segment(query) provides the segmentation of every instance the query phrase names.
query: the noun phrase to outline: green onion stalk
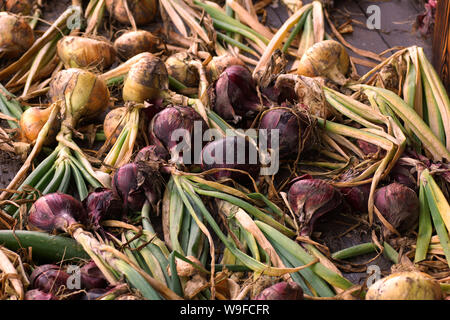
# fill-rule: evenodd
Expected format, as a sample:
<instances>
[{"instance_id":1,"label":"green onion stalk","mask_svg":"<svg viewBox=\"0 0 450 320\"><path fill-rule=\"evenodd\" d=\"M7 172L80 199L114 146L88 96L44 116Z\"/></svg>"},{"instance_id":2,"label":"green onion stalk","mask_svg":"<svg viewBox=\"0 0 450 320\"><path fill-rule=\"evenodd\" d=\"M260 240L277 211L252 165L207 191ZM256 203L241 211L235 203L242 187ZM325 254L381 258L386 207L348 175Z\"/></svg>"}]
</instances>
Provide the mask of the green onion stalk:
<instances>
[{"instance_id":1,"label":"green onion stalk","mask_svg":"<svg viewBox=\"0 0 450 320\"><path fill-rule=\"evenodd\" d=\"M0 84L0 112L4 114L4 115L8 117L7 122L11 129L15 129L19 127L18 121L19 121L23 112L22 106L18 100L16 96L9 92L5 87Z\"/></svg>"},{"instance_id":2,"label":"green onion stalk","mask_svg":"<svg viewBox=\"0 0 450 320\"><path fill-rule=\"evenodd\" d=\"M82 200L86 197L89 191L88 187L106 187L110 186L109 175L94 169L82 150L73 140L73 132L80 120L88 120L103 112L109 104L109 92L104 82L91 72L74 68L61 71L55 77L50 86L50 96L54 102L51 107L52 111L48 120L40 132L32 151L17 175L9 185L7 190L18 190L19 194L15 200L32 200L39 194L46 194L59 191L65 193L74 192ZM33 160L41 149L51 127L55 125L55 120L58 115L62 118L61 127L56 137L58 143L53 152L48 156L27 176L25 176ZM9 205L6 210L16 218L19 211L17 207ZM70 185L75 185L77 190L71 190ZM6 198L9 194L5 192L1 195ZM32 192L23 192L31 189Z\"/></svg>"}]
</instances>

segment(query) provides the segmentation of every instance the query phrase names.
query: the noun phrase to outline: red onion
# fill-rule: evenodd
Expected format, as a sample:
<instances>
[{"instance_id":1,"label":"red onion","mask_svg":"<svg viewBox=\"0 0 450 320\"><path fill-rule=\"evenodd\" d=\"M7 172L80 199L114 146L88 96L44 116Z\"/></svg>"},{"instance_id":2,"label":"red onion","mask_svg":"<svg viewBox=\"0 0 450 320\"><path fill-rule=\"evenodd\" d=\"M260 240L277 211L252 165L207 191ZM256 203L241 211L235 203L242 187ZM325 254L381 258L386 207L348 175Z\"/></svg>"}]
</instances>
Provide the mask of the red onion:
<instances>
[{"instance_id":1,"label":"red onion","mask_svg":"<svg viewBox=\"0 0 450 320\"><path fill-rule=\"evenodd\" d=\"M199 163L200 152L203 145L203 133L209 127L203 119L192 107L176 106L168 106L154 117L149 127L149 137L152 144L165 147L171 154L173 162L177 162L181 158L185 164ZM183 142L187 143L187 147L183 150L190 153L190 158L181 151L176 153L178 144ZM197 147L196 143L202 143ZM196 139L196 133L199 139Z\"/></svg>"},{"instance_id":2,"label":"red onion","mask_svg":"<svg viewBox=\"0 0 450 320\"><path fill-rule=\"evenodd\" d=\"M30 282L32 287L46 293L51 293L55 294L62 286L67 287L67 282L70 276L58 266L51 264L47 264L36 267L33 271L30 277Z\"/></svg>"},{"instance_id":3,"label":"red onion","mask_svg":"<svg viewBox=\"0 0 450 320\"><path fill-rule=\"evenodd\" d=\"M347 187L340 189L346 203L351 207L352 211L357 212L368 212L368 200L370 192L370 184L366 184L361 186Z\"/></svg>"},{"instance_id":4,"label":"red onion","mask_svg":"<svg viewBox=\"0 0 450 320\"><path fill-rule=\"evenodd\" d=\"M377 190L375 194L374 201L375 205L387 221L399 232L409 231L418 221L419 215L419 200L417 194L411 189L399 183L393 183ZM390 231L386 229L385 234L389 235Z\"/></svg>"},{"instance_id":5,"label":"red onion","mask_svg":"<svg viewBox=\"0 0 450 320\"><path fill-rule=\"evenodd\" d=\"M81 273L81 283L82 287L88 290L95 289L101 289L105 288L108 284L106 279L101 271L97 266L94 261L90 261L82 267L80 271Z\"/></svg>"},{"instance_id":6,"label":"red onion","mask_svg":"<svg viewBox=\"0 0 450 320\"><path fill-rule=\"evenodd\" d=\"M112 219L120 217L120 213L123 211L122 202L115 194L112 190L105 188L98 188L93 192L89 193L85 200L84 198L83 204L86 209L88 217L88 222L90 227L95 230L101 229L100 222L105 219Z\"/></svg>"},{"instance_id":7,"label":"red onion","mask_svg":"<svg viewBox=\"0 0 450 320\"><path fill-rule=\"evenodd\" d=\"M259 125L259 129L267 129L267 147L272 149L271 142L271 134L273 129L279 130L279 147L278 151L280 160L295 157L297 156L299 149L299 145L301 136L299 119L297 117L294 112L287 109L274 109L266 112L262 117Z\"/></svg>"},{"instance_id":8,"label":"red onion","mask_svg":"<svg viewBox=\"0 0 450 320\"><path fill-rule=\"evenodd\" d=\"M138 163L131 163L121 166L114 175L113 180L113 190L122 201L123 207L135 211L140 211L147 199L153 206L160 200L164 181L158 170L157 170L140 162Z\"/></svg>"},{"instance_id":9,"label":"red onion","mask_svg":"<svg viewBox=\"0 0 450 320\"><path fill-rule=\"evenodd\" d=\"M28 219L28 223L35 227L45 231L51 232L58 230L66 232L68 227L79 222L86 222L87 218L87 214L81 202L69 195L57 192L45 195L41 197L34 203L29 211Z\"/></svg>"},{"instance_id":10,"label":"red onion","mask_svg":"<svg viewBox=\"0 0 450 320\"><path fill-rule=\"evenodd\" d=\"M273 285L263 290L258 296L253 299L255 300L304 300L303 292L302 288L296 283L292 281L287 282L280 282Z\"/></svg>"},{"instance_id":11,"label":"red onion","mask_svg":"<svg viewBox=\"0 0 450 320\"><path fill-rule=\"evenodd\" d=\"M154 145L150 145L148 146L143 148L139 151L135 157L134 162L137 162L141 161L146 162L163 162L168 160L169 158L169 154L165 148L161 146Z\"/></svg>"},{"instance_id":12,"label":"red onion","mask_svg":"<svg viewBox=\"0 0 450 320\"><path fill-rule=\"evenodd\" d=\"M96 300L101 297L108 293L109 290L101 288L95 288L86 292L82 295L81 300Z\"/></svg>"},{"instance_id":13,"label":"red onion","mask_svg":"<svg viewBox=\"0 0 450 320\"><path fill-rule=\"evenodd\" d=\"M357 140L357 142L358 146L365 155L373 154L377 153L379 149L378 146L375 145L370 143L363 140Z\"/></svg>"},{"instance_id":14,"label":"red onion","mask_svg":"<svg viewBox=\"0 0 450 320\"><path fill-rule=\"evenodd\" d=\"M254 179L258 176L260 167L259 163L258 152L254 145L250 143L244 138L236 136L229 136L222 139L213 141L207 144L202 151L202 169L207 170L217 168L227 168L236 169L248 172ZM228 178L235 179L246 177L244 174L227 170L219 170L211 175L216 179Z\"/></svg>"},{"instance_id":15,"label":"red onion","mask_svg":"<svg viewBox=\"0 0 450 320\"><path fill-rule=\"evenodd\" d=\"M57 300L57 298L51 293L47 293L38 289L33 289L28 291L27 291L25 295L25 300Z\"/></svg>"},{"instance_id":16,"label":"red onion","mask_svg":"<svg viewBox=\"0 0 450 320\"><path fill-rule=\"evenodd\" d=\"M225 120L236 124L243 119L252 119L261 109L260 101L257 94L255 83L249 70L245 67L238 65L234 65L225 69L216 82L214 88L214 90L210 91L212 105L215 112Z\"/></svg>"},{"instance_id":17,"label":"red onion","mask_svg":"<svg viewBox=\"0 0 450 320\"><path fill-rule=\"evenodd\" d=\"M291 207L295 214L299 217L300 227L300 231L302 235L309 235L312 231L315 221L322 215L331 211L341 204L341 195L335 188L325 181L317 179L305 179L295 182L290 188L288 194L288 200Z\"/></svg>"},{"instance_id":18,"label":"red onion","mask_svg":"<svg viewBox=\"0 0 450 320\"><path fill-rule=\"evenodd\" d=\"M392 169L389 174L389 177L394 181L404 185L412 189L412 190L416 190L417 188L417 179L413 176L408 168L399 164L396 164Z\"/></svg>"}]
</instances>

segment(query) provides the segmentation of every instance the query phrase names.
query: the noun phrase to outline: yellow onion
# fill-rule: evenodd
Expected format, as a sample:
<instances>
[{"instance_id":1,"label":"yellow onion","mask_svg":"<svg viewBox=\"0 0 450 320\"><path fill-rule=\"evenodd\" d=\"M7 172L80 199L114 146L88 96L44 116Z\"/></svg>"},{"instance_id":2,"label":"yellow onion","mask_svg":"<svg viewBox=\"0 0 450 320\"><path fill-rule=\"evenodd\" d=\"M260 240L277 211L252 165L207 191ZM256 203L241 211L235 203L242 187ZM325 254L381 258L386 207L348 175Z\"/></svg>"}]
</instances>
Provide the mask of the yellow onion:
<instances>
[{"instance_id":1,"label":"yellow onion","mask_svg":"<svg viewBox=\"0 0 450 320\"><path fill-rule=\"evenodd\" d=\"M156 0L126 0L130 12L134 19L137 25L143 25L153 21L156 15L157 11L157 4ZM119 22L123 24L130 24L130 22L124 2L125 0L106 0L106 6L108 11L113 18Z\"/></svg>"},{"instance_id":2,"label":"yellow onion","mask_svg":"<svg viewBox=\"0 0 450 320\"><path fill-rule=\"evenodd\" d=\"M443 295L439 283L426 273L418 272L398 272L400 273L395 273L377 281L368 289L366 296L366 300L441 300Z\"/></svg>"},{"instance_id":3,"label":"yellow onion","mask_svg":"<svg viewBox=\"0 0 450 320\"><path fill-rule=\"evenodd\" d=\"M15 58L26 51L33 43L35 39L33 31L27 22L23 19L14 15L10 14L6 12L0 12L0 57L9 58Z\"/></svg>"},{"instance_id":4,"label":"yellow onion","mask_svg":"<svg viewBox=\"0 0 450 320\"><path fill-rule=\"evenodd\" d=\"M223 54L225 55L217 56L213 57L211 61L207 64L206 68L206 72L209 82L211 83L218 79L219 77L226 68L233 65L237 65L246 66L244 62L240 59L230 54Z\"/></svg>"},{"instance_id":5,"label":"yellow onion","mask_svg":"<svg viewBox=\"0 0 450 320\"><path fill-rule=\"evenodd\" d=\"M36 140L40 131L47 121L48 121L52 108L46 108L32 107L24 111L19 122L20 127L20 131L21 141L31 143ZM49 133L46 140L43 144L47 145L51 144L54 140L59 130L59 117L58 120L58 124L54 124L50 129Z\"/></svg>"},{"instance_id":6,"label":"yellow onion","mask_svg":"<svg viewBox=\"0 0 450 320\"><path fill-rule=\"evenodd\" d=\"M66 111L71 114L75 123L81 119L93 119L107 109L109 100L109 92L105 82L98 77L93 73L86 70L74 68L71 68L57 73L50 84L49 94L53 102L60 100L65 101Z\"/></svg>"},{"instance_id":7,"label":"yellow onion","mask_svg":"<svg viewBox=\"0 0 450 320\"><path fill-rule=\"evenodd\" d=\"M140 53L145 52L152 52L155 50L158 38L154 36L151 32L143 30L138 30L134 31L129 31L124 33L114 41L114 48L119 56L123 59L126 60Z\"/></svg>"},{"instance_id":8,"label":"yellow onion","mask_svg":"<svg viewBox=\"0 0 450 320\"><path fill-rule=\"evenodd\" d=\"M57 42L57 54L63 62L66 68L83 68L92 67L101 70L108 68L114 62L116 55L113 45L107 40L76 36L66 36Z\"/></svg>"},{"instance_id":9,"label":"yellow onion","mask_svg":"<svg viewBox=\"0 0 450 320\"><path fill-rule=\"evenodd\" d=\"M31 11L32 7L30 1L28 0L6 0L5 3L5 7L6 11L13 13L19 14L20 13L24 15L29 15Z\"/></svg>"},{"instance_id":10,"label":"yellow onion","mask_svg":"<svg viewBox=\"0 0 450 320\"><path fill-rule=\"evenodd\" d=\"M106 139L108 139L112 136L111 140L111 144L115 143L123 128L126 122L124 121L118 126L119 122L125 114L128 108L124 107L120 107L114 109L107 113L103 125L103 130L105 134Z\"/></svg>"},{"instance_id":11,"label":"yellow onion","mask_svg":"<svg viewBox=\"0 0 450 320\"><path fill-rule=\"evenodd\" d=\"M169 76L174 78L188 87L194 87L198 86L199 79L197 70L191 66L188 65L189 57L186 52L179 52L169 57L165 62Z\"/></svg>"},{"instance_id":12,"label":"yellow onion","mask_svg":"<svg viewBox=\"0 0 450 320\"><path fill-rule=\"evenodd\" d=\"M133 101L138 103L142 103L148 99L156 99L160 97L161 92L168 89L168 75L167 70L163 61L157 57L150 55L144 56L132 65L124 82L123 93L123 97L124 101Z\"/></svg>"},{"instance_id":13,"label":"yellow onion","mask_svg":"<svg viewBox=\"0 0 450 320\"><path fill-rule=\"evenodd\" d=\"M307 50L301 59L297 69L297 73L304 76L311 77L324 76L334 81L339 84L346 84L345 74L349 71L350 60L348 54L343 46L339 42L332 40L325 40L315 44Z\"/></svg>"}]
</instances>

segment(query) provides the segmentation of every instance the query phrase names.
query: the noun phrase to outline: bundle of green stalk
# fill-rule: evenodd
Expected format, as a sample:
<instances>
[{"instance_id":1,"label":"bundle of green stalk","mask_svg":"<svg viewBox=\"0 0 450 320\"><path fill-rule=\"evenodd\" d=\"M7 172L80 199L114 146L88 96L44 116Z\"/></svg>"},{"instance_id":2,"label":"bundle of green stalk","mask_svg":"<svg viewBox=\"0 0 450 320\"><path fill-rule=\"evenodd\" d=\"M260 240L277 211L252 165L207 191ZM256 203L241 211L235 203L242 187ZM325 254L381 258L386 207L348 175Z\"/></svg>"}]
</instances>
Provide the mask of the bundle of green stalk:
<instances>
[{"instance_id":1,"label":"bundle of green stalk","mask_svg":"<svg viewBox=\"0 0 450 320\"><path fill-rule=\"evenodd\" d=\"M78 194L79 199L84 199L88 193L88 186L95 188L109 185L109 176L99 171L95 171L81 149L73 140L73 133L81 121L87 121L96 117L108 107L109 99L109 92L104 82L92 73L81 69L72 68L59 72L50 84L50 95L53 102L48 108L48 119L38 132L32 151L15 177L2 195L3 200L9 198L11 192L17 189L18 195L12 199L20 204L34 198L39 194L46 194L58 191L63 192L69 192L69 186L75 185L77 190L70 190L74 194ZM37 156L45 143L51 143L56 139L57 145L48 157L40 162L32 172L28 174L29 169L33 161ZM12 205L7 208L8 212L16 217L19 211L17 207ZM41 114L43 110L34 110Z\"/></svg>"},{"instance_id":2,"label":"bundle of green stalk","mask_svg":"<svg viewBox=\"0 0 450 320\"><path fill-rule=\"evenodd\" d=\"M18 100L16 96L9 92L5 87L0 84L0 111L2 114L4 120L6 120L11 129L17 129L19 126L18 122L20 119L23 112L22 106Z\"/></svg>"}]
</instances>

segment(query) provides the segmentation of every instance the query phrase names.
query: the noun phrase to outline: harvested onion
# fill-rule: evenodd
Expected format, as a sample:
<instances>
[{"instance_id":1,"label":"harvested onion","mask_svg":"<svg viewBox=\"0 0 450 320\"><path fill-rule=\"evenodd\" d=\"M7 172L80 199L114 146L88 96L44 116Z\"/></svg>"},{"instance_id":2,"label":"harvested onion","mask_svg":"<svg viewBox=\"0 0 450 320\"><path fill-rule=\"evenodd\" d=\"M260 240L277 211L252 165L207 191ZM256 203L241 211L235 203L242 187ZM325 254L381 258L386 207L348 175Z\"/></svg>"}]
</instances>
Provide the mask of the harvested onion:
<instances>
[{"instance_id":1,"label":"harvested onion","mask_svg":"<svg viewBox=\"0 0 450 320\"><path fill-rule=\"evenodd\" d=\"M111 16L119 22L123 24L129 24L131 23L128 16L124 1L127 1L128 8L135 21L137 25L143 25L148 23L152 21L156 15L157 11L157 4L156 0L138 0L140 1L132 0L134 1L126 0L106 0L106 5L107 9Z\"/></svg>"},{"instance_id":2,"label":"harvested onion","mask_svg":"<svg viewBox=\"0 0 450 320\"><path fill-rule=\"evenodd\" d=\"M151 32L143 30L137 30L135 31L129 31L124 33L114 41L114 47L116 51L120 58L127 60L140 53L145 52L154 52L157 42L157 38Z\"/></svg>"},{"instance_id":3,"label":"harvested onion","mask_svg":"<svg viewBox=\"0 0 450 320\"><path fill-rule=\"evenodd\" d=\"M33 43L35 39L33 31L27 22L22 18L6 12L0 12L0 57L9 58L15 58L26 51Z\"/></svg>"},{"instance_id":4,"label":"harvested onion","mask_svg":"<svg viewBox=\"0 0 450 320\"><path fill-rule=\"evenodd\" d=\"M6 11L13 13L19 14L20 13L23 15L29 15L31 11L32 7L30 1L28 0L6 0L5 3L5 7Z\"/></svg>"},{"instance_id":5,"label":"harvested onion","mask_svg":"<svg viewBox=\"0 0 450 320\"><path fill-rule=\"evenodd\" d=\"M116 57L115 49L109 41L98 38L99 39L77 36L66 36L57 42L57 51L58 55L63 62L66 68L95 68L100 71L105 69L112 65Z\"/></svg>"},{"instance_id":6,"label":"harvested onion","mask_svg":"<svg viewBox=\"0 0 450 320\"><path fill-rule=\"evenodd\" d=\"M174 78L188 87L194 87L198 86L198 80L199 82L198 74L197 70L193 67L188 65L189 57L186 52L180 52L171 56L167 59L165 63L168 71L169 76Z\"/></svg>"},{"instance_id":7,"label":"harvested onion","mask_svg":"<svg viewBox=\"0 0 450 320\"><path fill-rule=\"evenodd\" d=\"M219 56L214 56L205 68L209 83L211 83L217 80L224 70L228 67L234 65L239 65L245 67L245 63L240 59L230 54L226 54Z\"/></svg>"},{"instance_id":8,"label":"harvested onion","mask_svg":"<svg viewBox=\"0 0 450 320\"><path fill-rule=\"evenodd\" d=\"M19 122L20 128L20 132L21 138L23 142L31 143L36 141L40 131L43 127L49 118L52 108L45 108L31 107L23 112ZM51 144L54 140L59 130L59 125L56 124L51 127L44 144L47 145ZM59 123L59 118L57 120Z\"/></svg>"},{"instance_id":9,"label":"harvested onion","mask_svg":"<svg viewBox=\"0 0 450 320\"><path fill-rule=\"evenodd\" d=\"M123 128L125 124L123 120L119 126L119 122L126 113L128 108L124 107L120 107L114 109L107 113L104 120L103 126L103 130L105 134L106 139L109 139L111 136L111 144L115 143Z\"/></svg>"}]
</instances>

